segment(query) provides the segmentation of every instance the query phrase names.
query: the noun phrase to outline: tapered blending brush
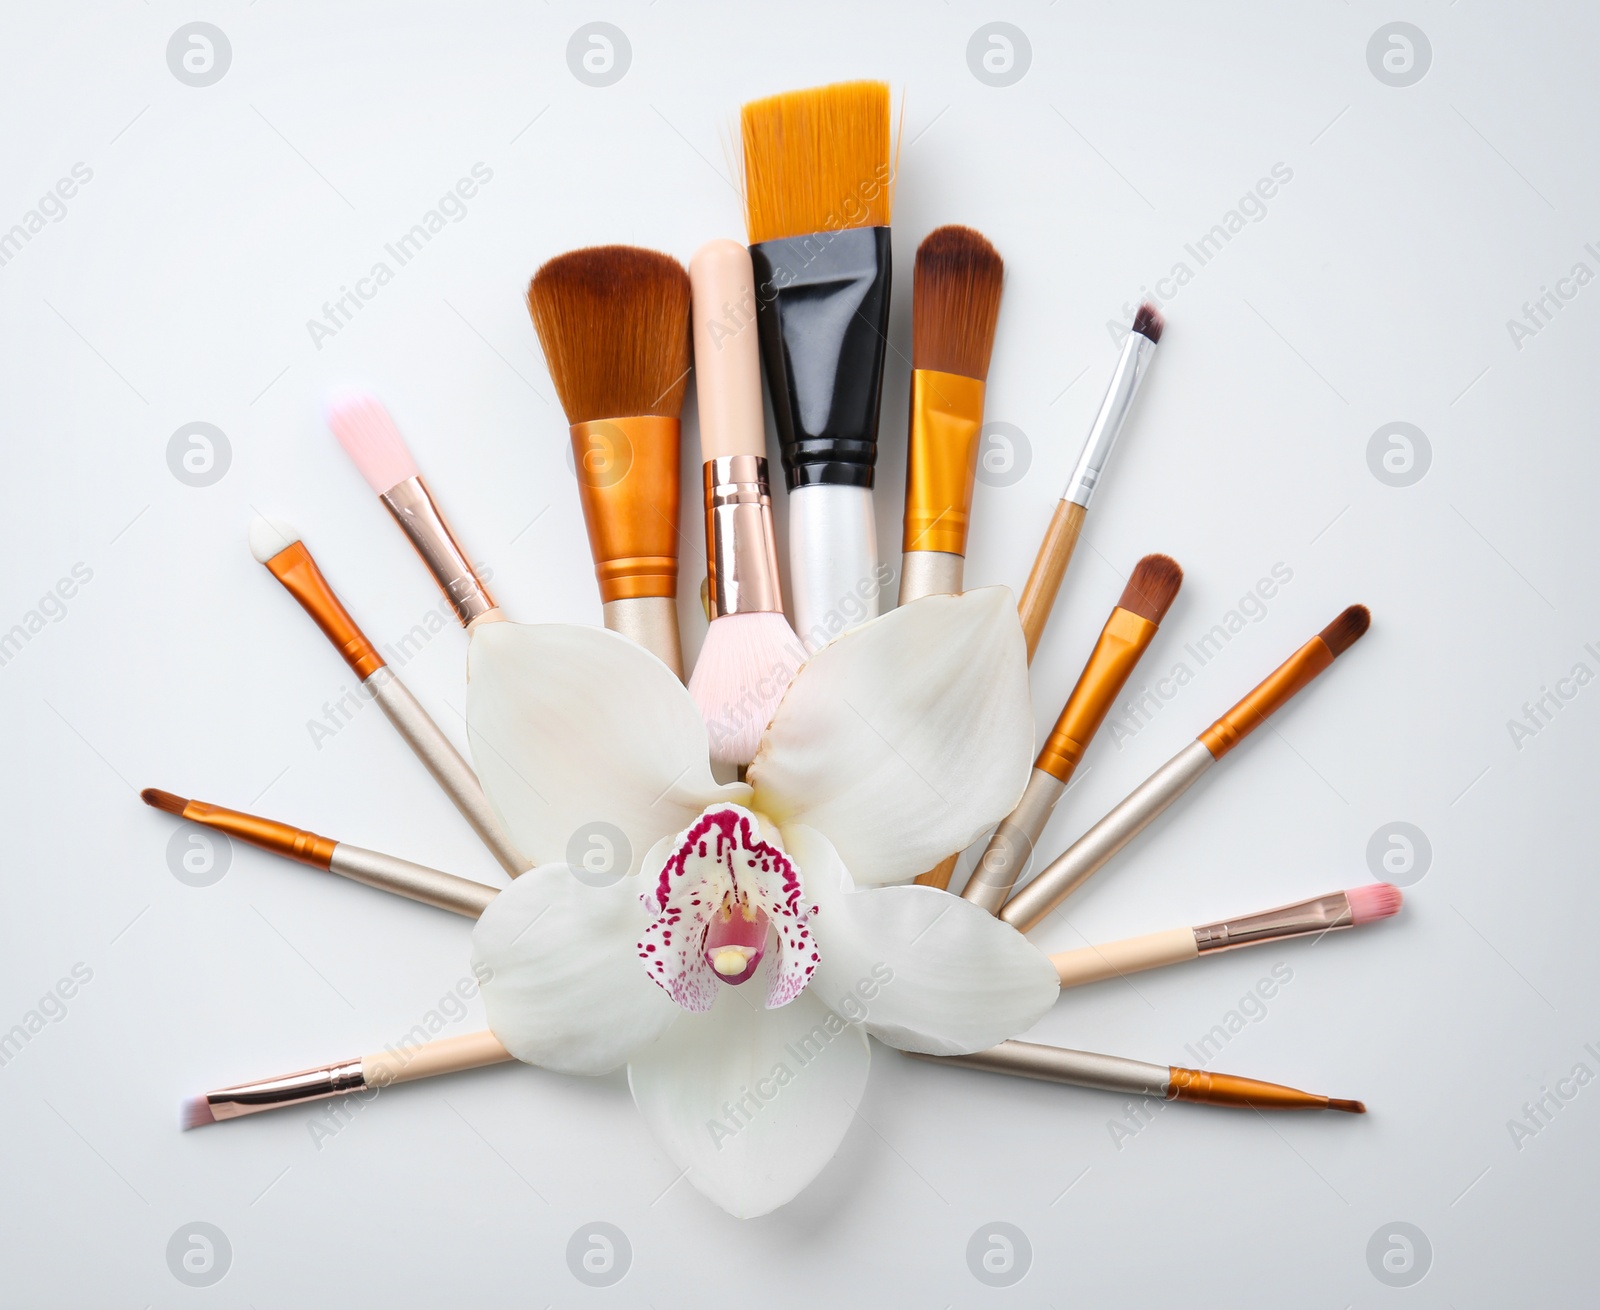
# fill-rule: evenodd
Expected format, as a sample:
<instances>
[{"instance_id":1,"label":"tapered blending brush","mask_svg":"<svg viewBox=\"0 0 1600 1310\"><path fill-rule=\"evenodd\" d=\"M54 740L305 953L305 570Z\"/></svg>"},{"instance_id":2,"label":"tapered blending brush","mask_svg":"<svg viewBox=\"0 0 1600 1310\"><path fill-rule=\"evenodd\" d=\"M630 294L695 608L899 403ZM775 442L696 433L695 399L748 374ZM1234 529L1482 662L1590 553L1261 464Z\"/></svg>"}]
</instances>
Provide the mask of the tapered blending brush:
<instances>
[{"instance_id":1,"label":"tapered blending brush","mask_svg":"<svg viewBox=\"0 0 1600 1310\"><path fill-rule=\"evenodd\" d=\"M1008 1040L995 1047L969 1055L945 1057L905 1052L917 1059L1160 1100L1173 1100L1257 1109L1333 1110L1364 1115L1367 1107L1360 1101L1331 1098L1268 1082L1176 1066L1164 1066L1118 1057Z\"/></svg>"},{"instance_id":2,"label":"tapered blending brush","mask_svg":"<svg viewBox=\"0 0 1600 1310\"><path fill-rule=\"evenodd\" d=\"M707 726L713 760L747 766L805 652L784 614L778 572L765 441L752 267L749 252L735 241L717 239L699 248L689 265L706 527L706 553L711 621L688 686Z\"/></svg>"},{"instance_id":3,"label":"tapered blending brush","mask_svg":"<svg viewBox=\"0 0 1600 1310\"><path fill-rule=\"evenodd\" d=\"M1358 604L1345 610L1203 733L1147 779L1005 904L998 917L1022 931L1031 929L1196 782L1212 766L1328 667L1369 629L1370 611Z\"/></svg>"},{"instance_id":4,"label":"tapered blending brush","mask_svg":"<svg viewBox=\"0 0 1600 1310\"><path fill-rule=\"evenodd\" d=\"M151 807L207 827L280 856L398 895L475 919L498 894L500 889L335 840L273 820L178 796L158 789L146 788L140 798Z\"/></svg>"},{"instance_id":5,"label":"tapered blending brush","mask_svg":"<svg viewBox=\"0 0 1600 1310\"><path fill-rule=\"evenodd\" d=\"M1358 887L1248 915L1193 927L1181 928L1052 954L1063 989L1188 961L1218 952L1365 925L1396 915L1402 906L1403 892L1393 885L1381 883Z\"/></svg>"},{"instance_id":6,"label":"tapered blending brush","mask_svg":"<svg viewBox=\"0 0 1600 1310\"><path fill-rule=\"evenodd\" d=\"M963 897L996 914L1006 900L1089 745L1138 662L1148 648L1182 584L1182 569L1168 556L1156 554L1143 557L1135 567L1049 737L1038 756L1024 794L1011 815L1001 822L963 891Z\"/></svg>"},{"instance_id":7,"label":"tapered blending brush","mask_svg":"<svg viewBox=\"0 0 1600 1310\"><path fill-rule=\"evenodd\" d=\"M1142 304L1123 346L1110 384L1066 488L1050 522L1019 602L1019 613L1027 642L1028 659L1033 657L1071 559L1090 504L1120 431L1125 422L1164 329L1164 320L1153 305Z\"/></svg>"},{"instance_id":8,"label":"tapered blending brush","mask_svg":"<svg viewBox=\"0 0 1600 1310\"><path fill-rule=\"evenodd\" d=\"M515 876L531 867L531 862L516 849L493 812L472 769L349 615L294 528L280 521L258 516L251 524L248 541L253 555L304 608L358 677L366 694L376 703L507 872Z\"/></svg>"},{"instance_id":9,"label":"tapered blending brush","mask_svg":"<svg viewBox=\"0 0 1600 1310\"><path fill-rule=\"evenodd\" d=\"M985 389L1002 292L1003 262L994 247L978 232L962 226L940 227L923 240L916 253L913 288L913 349L906 493L899 602L903 604L926 595L960 592L983 414Z\"/></svg>"},{"instance_id":10,"label":"tapered blending brush","mask_svg":"<svg viewBox=\"0 0 1600 1310\"><path fill-rule=\"evenodd\" d=\"M790 590L796 628L809 650L876 614L880 579L872 498L891 281L890 228L893 177L889 93L886 83L863 80L774 96L744 104L741 115L746 223L755 277L759 338L788 483Z\"/></svg>"},{"instance_id":11,"label":"tapered blending brush","mask_svg":"<svg viewBox=\"0 0 1600 1310\"><path fill-rule=\"evenodd\" d=\"M662 659L681 679L683 671L677 615L680 414L690 365L690 286L684 268L671 256L629 246L602 246L565 253L546 262L530 281L526 301L571 431L579 491L601 595L605 627L629 637Z\"/></svg>"},{"instance_id":12,"label":"tapered blending brush","mask_svg":"<svg viewBox=\"0 0 1600 1310\"><path fill-rule=\"evenodd\" d=\"M391 1045L382 1051L323 1066L222 1089L188 1099L181 1108L181 1128L186 1130L271 1110L510 1061L513 1057L490 1031L480 1031L413 1046Z\"/></svg>"}]
</instances>

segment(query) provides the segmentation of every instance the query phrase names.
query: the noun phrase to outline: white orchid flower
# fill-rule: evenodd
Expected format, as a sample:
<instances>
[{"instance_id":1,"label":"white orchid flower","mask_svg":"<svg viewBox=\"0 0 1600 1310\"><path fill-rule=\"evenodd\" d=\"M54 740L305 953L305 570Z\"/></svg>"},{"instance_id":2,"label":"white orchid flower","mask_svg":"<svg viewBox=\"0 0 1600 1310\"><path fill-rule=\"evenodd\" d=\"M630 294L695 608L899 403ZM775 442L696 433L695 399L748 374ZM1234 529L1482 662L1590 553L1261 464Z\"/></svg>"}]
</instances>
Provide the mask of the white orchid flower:
<instances>
[{"instance_id":1,"label":"white orchid flower","mask_svg":"<svg viewBox=\"0 0 1600 1310\"><path fill-rule=\"evenodd\" d=\"M479 777L515 841L537 864L493 901L474 931L474 965L488 969L482 992L491 1029L515 1057L555 1071L596 1076L626 1065L634 1098L659 1144L699 1190L738 1217L761 1215L793 1198L830 1160L851 1123L869 1071L869 1033L900 1049L949 1055L982 1049L1023 1032L1053 1005L1060 983L1048 959L1010 927L947 891L901 883L966 845L1013 808L1029 775L1033 735L1023 638L1010 592L991 588L920 600L864 625L815 653L794 679L742 783L718 784L710 772L707 730L687 691L661 662L624 638L594 627L486 624L476 632L469 663L468 726ZM608 884L566 862L573 838L603 823L629 867Z\"/></svg>"}]
</instances>

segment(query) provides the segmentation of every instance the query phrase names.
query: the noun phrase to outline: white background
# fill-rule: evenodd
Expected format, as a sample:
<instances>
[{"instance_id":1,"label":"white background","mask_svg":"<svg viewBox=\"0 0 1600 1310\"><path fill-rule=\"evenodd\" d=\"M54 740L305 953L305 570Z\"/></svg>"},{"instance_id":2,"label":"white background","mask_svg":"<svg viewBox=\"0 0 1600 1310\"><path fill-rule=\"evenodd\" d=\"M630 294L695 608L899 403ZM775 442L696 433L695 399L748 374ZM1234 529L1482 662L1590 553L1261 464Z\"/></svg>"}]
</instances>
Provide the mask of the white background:
<instances>
[{"instance_id":1,"label":"white background","mask_svg":"<svg viewBox=\"0 0 1600 1310\"><path fill-rule=\"evenodd\" d=\"M0 671L7 740L0 1030L81 962L94 978L0 1073L0 1303L19 1306L437 1304L586 1305L1493 1305L1585 1298L1600 1087L1584 1089L1518 1150L1506 1123L1600 1044L1593 962L1596 686L1518 748L1506 723L1582 660L1594 672L1597 286L1585 288L1520 349L1505 324L1600 244L1593 10L1574 5L952 5L652 6L152 4L9 7L0 57L0 230L81 162L94 177L0 272L6 482L2 630L81 563L93 577ZM558 410L521 297L539 261L577 245L631 241L687 257L706 238L742 233L729 159L743 99L858 75L888 78L905 100L879 502L883 555L897 558L915 242L945 221L979 226L1009 266L987 412L1028 435L1026 475L978 490L968 582L1020 585L1115 358L1108 324L1280 162L1293 181L1167 304L1168 332L1094 510L1033 673L1040 729L1047 729L1135 559L1170 551L1188 580L1134 685L1166 671L1277 564L1293 578L1152 722L1118 745L1103 733L1044 844L1057 850L1349 602L1373 607L1372 634L1196 789L1037 935L1052 949L1214 918L1369 881L1368 838L1395 819L1421 827L1434 854L1399 918L1372 929L1092 987L1063 1000L1035 1037L1173 1064L1281 961L1293 978L1212 1066L1369 1102L1366 1119L1173 1107L1117 1147L1121 1097L914 1064L878 1047L870 1091L835 1163L794 1204L739 1224L695 1194L651 1142L619 1077L583 1082L509 1066L387 1092L318 1149L303 1109L179 1135L179 1100L207 1088L355 1054L399 1037L467 973L465 923L238 847L220 883L184 886L167 867L174 822L138 803L144 785L245 808L491 882L503 876L375 710L316 747L306 725L354 680L244 545L256 509L293 521L368 633L387 645L439 604L431 582L319 421L319 398L348 381L378 388L510 615L589 623L600 616ZM305 325L479 161L494 175L453 223L320 350ZM404 667L407 683L459 738L465 643L451 626ZM568 1237L598 1219L629 1235L633 1267L607 1291L580 1286L566 1266ZM227 1233L233 1267L212 1289L185 1288L167 1269L168 1238L195 1219ZM968 1272L968 1238L995 1219L1020 1226L1034 1251L1023 1282L995 1291ZM1433 1267L1411 1290L1386 1288L1368 1269L1368 1238L1398 1219L1427 1233ZM632 45L627 76L595 89L568 71L567 39L591 19L618 24ZM214 86L185 86L166 64L171 34L196 18L227 32L232 66ZM1368 68L1368 38L1396 18L1427 32L1432 66L1415 86L1387 86ZM968 38L997 18L1026 32L1032 65L1014 86L985 86L967 66ZM1368 438L1394 420L1426 432L1432 465L1414 486L1388 487L1368 468ZM168 438L196 420L224 430L232 459L220 482L196 489L168 471ZM702 632L686 550L684 624L691 654Z\"/></svg>"}]
</instances>

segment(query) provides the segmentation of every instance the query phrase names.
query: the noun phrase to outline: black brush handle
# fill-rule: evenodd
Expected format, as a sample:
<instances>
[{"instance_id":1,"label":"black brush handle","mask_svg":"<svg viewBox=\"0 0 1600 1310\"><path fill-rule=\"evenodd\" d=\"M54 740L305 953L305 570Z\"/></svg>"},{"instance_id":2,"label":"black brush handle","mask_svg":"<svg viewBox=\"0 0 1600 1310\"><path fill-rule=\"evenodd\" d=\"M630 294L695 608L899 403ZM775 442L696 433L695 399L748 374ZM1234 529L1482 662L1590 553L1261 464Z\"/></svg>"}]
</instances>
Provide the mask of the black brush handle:
<instances>
[{"instance_id":1,"label":"black brush handle","mask_svg":"<svg viewBox=\"0 0 1600 1310\"><path fill-rule=\"evenodd\" d=\"M788 488L824 484L872 488L891 289L890 228L869 226L759 243L750 247L756 285L760 346L777 425Z\"/></svg>"}]
</instances>

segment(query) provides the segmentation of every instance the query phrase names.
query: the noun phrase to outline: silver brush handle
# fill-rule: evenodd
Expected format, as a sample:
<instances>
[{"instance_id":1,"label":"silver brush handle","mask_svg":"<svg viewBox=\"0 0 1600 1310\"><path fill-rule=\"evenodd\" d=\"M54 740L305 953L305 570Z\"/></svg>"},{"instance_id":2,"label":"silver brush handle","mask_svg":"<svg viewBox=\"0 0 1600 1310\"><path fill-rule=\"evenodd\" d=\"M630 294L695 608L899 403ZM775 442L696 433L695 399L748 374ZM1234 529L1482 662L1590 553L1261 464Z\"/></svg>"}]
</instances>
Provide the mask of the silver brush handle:
<instances>
[{"instance_id":1,"label":"silver brush handle","mask_svg":"<svg viewBox=\"0 0 1600 1310\"><path fill-rule=\"evenodd\" d=\"M1085 507L1089 505L1102 472L1127 417L1157 344L1139 332L1130 332L1125 342L1109 387L1062 498Z\"/></svg>"},{"instance_id":2,"label":"silver brush handle","mask_svg":"<svg viewBox=\"0 0 1600 1310\"><path fill-rule=\"evenodd\" d=\"M917 550L903 553L898 602L901 606L930 595L959 594L964 588L964 557L950 552Z\"/></svg>"},{"instance_id":3,"label":"silver brush handle","mask_svg":"<svg viewBox=\"0 0 1600 1310\"><path fill-rule=\"evenodd\" d=\"M474 772L446 736L387 664L368 677L363 684L419 759L442 788L508 874L514 877L532 867L532 862L519 852L497 819Z\"/></svg>"},{"instance_id":4,"label":"silver brush handle","mask_svg":"<svg viewBox=\"0 0 1600 1310\"><path fill-rule=\"evenodd\" d=\"M941 1057L906 1051L915 1058L968 1068L1140 1096L1168 1098L1171 1077L1169 1067L1119 1057L1017 1041L1006 1041L995 1047L967 1055Z\"/></svg>"},{"instance_id":5,"label":"silver brush handle","mask_svg":"<svg viewBox=\"0 0 1600 1310\"><path fill-rule=\"evenodd\" d=\"M335 845L329 867L331 872L375 888L472 918L479 917L499 893L500 889L387 855L342 843Z\"/></svg>"},{"instance_id":6,"label":"silver brush handle","mask_svg":"<svg viewBox=\"0 0 1600 1310\"><path fill-rule=\"evenodd\" d=\"M1174 756L1091 828L1005 905L998 917L1021 931L1028 931L1108 861L1200 778L1216 761L1202 741L1195 740Z\"/></svg>"},{"instance_id":7,"label":"silver brush handle","mask_svg":"<svg viewBox=\"0 0 1600 1310\"><path fill-rule=\"evenodd\" d=\"M1013 811L999 825L964 888L962 897L997 915L1018 879L1024 872L1065 785L1048 772L1034 767L1022 797Z\"/></svg>"},{"instance_id":8,"label":"silver brush handle","mask_svg":"<svg viewBox=\"0 0 1600 1310\"><path fill-rule=\"evenodd\" d=\"M676 600L664 597L632 597L602 603L602 616L604 627L626 637L656 656L682 681L684 675Z\"/></svg>"}]
</instances>

